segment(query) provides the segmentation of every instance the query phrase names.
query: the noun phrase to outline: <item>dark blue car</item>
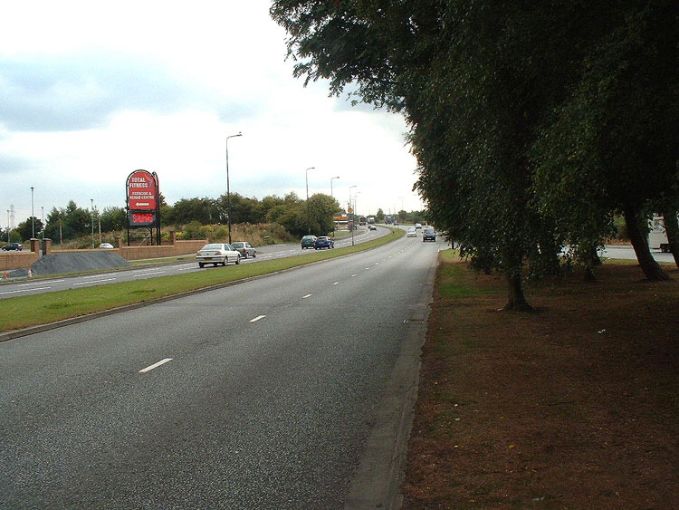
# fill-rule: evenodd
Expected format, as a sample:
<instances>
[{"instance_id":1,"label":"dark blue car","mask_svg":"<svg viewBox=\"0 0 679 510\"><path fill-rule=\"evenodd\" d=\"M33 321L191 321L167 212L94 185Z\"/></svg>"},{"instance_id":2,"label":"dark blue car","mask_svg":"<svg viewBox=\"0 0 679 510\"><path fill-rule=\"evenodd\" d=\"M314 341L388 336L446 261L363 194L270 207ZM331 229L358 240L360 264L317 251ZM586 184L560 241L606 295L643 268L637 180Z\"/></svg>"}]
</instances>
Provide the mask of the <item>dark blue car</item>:
<instances>
[{"instance_id":1,"label":"dark blue car","mask_svg":"<svg viewBox=\"0 0 679 510\"><path fill-rule=\"evenodd\" d=\"M315 240L314 245L314 247L316 250L325 248L330 249L330 248L334 248L334 241L330 238L327 236L320 236Z\"/></svg>"}]
</instances>

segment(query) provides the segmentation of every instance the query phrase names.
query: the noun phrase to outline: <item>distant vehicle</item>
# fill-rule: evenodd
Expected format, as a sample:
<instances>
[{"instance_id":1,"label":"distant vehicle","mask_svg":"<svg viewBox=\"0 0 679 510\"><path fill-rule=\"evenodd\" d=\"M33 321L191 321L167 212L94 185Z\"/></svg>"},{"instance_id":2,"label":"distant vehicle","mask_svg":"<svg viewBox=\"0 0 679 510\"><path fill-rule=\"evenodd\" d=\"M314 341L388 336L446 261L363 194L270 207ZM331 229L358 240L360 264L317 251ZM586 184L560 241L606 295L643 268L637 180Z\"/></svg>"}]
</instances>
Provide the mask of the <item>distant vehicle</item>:
<instances>
[{"instance_id":1,"label":"distant vehicle","mask_svg":"<svg viewBox=\"0 0 679 510\"><path fill-rule=\"evenodd\" d=\"M666 231L664 219L662 215L654 214L653 219L649 223L648 245L652 249L658 249L665 253L670 253L670 246Z\"/></svg>"},{"instance_id":2,"label":"distant vehicle","mask_svg":"<svg viewBox=\"0 0 679 510\"><path fill-rule=\"evenodd\" d=\"M430 228L425 228L423 231L423 239L422 237L423 242L430 241L436 242L436 232L434 229Z\"/></svg>"},{"instance_id":3,"label":"distant vehicle","mask_svg":"<svg viewBox=\"0 0 679 510\"><path fill-rule=\"evenodd\" d=\"M334 241L330 238L327 236L318 236L314 243L314 247L316 250L325 248L329 249L334 248Z\"/></svg>"},{"instance_id":4,"label":"distant vehicle","mask_svg":"<svg viewBox=\"0 0 679 510\"><path fill-rule=\"evenodd\" d=\"M234 250L239 252L243 258L247 259L251 257L254 258L256 257L256 249L249 244L251 243L245 242L234 242L230 244Z\"/></svg>"},{"instance_id":5,"label":"distant vehicle","mask_svg":"<svg viewBox=\"0 0 679 510\"><path fill-rule=\"evenodd\" d=\"M369 224L369 230L377 230L377 227L374 225L373 224Z\"/></svg>"},{"instance_id":6,"label":"distant vehicle","mask_svg":"<svg viewBox=\"0 0 679 510\"><path fill-rule=\"evenodd\" d=\"M211 243L205 245L197 252L196 259L200 268L202 268L207 264L213 264L215 267L220 264L225 267L229 262L240 263L241 256L239 252L232 249L230 245L226 243Z\"/></svg>"},{"instance_id":7,"label":"distant vehicle","mask_svg":"<svg viewBox=\"0 0 679 510\"><path fill-rule=\"evenodd\" d=\"M115 247L110 243L101 243L98 248L103 249L112 249Z\"/></svg>"},{"instance_id":8,"label":"distant vehicle","mask_svg":"<svg viewBox=\"0 0 679 510\"><path fill-rule=\"evenodd\" d=\"M303 249L314 248L314 245L317 238L313 235L305 235L301 240L301 248Z\"/></svg>"},{"instance_id":9,"label":"distant vehicle","mask_svg":"<svg viewBox=\"0 0 679 510\"><path fill-rule=\"evenodd\" d=\"M418 229L416 230L422 229L422 225L420 223L416 223L415 225L415 229Z\"/></svg>"},{"instance_id":10,"label":"distant vehicle","mask_svg":"<svg viewBox=\"0 0 679 510\"><path fill-rule=\"evenodd\" d=\"M370 224L374 224L375 222L376 221L374 216L368 216L367 218L367 222L370 226Z\"/></svg>"},{"instance_id":11,"label":"distant vehicle","mask_svg":"<svg viewBox=\"0 0 679 510\"><path fill-rule=\"evenodd\" d=\"M18 243L10 243L2 247L2 250L7 251L20 251L24 250L22 244Z\"/></svg>"},{"instance_id":12,"label":"distant vehicle","mask_svg":"<svg viewBox=\"0 0 679 510\"><path fill-rule=\"evenodd\" d=\"M408 228L406 236L409 237L417 237L417 232L415 228L416 227L412 227Z\"/></svg>"}]
</instances>

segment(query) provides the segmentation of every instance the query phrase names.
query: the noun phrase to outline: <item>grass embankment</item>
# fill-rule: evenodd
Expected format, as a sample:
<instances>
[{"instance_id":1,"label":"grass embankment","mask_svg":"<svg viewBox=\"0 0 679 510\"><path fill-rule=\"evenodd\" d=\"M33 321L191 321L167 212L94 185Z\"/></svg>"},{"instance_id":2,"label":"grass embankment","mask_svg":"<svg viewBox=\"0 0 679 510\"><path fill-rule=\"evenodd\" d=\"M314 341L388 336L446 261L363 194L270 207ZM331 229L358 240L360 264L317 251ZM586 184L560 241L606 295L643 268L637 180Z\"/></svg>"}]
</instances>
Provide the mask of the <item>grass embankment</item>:
<instances>
[{"instance_id":1,"label":"grass embankment","mask_svg":"<svg viewBox=\"0 0 679 510\"><path fill-rule=\"evenodd\" d=\"M377 247L404 236L403 230L395 230L386 236L354 246L307 253L303 255L247 264L231 265L224 268L212 268L191 273L78 289L11 298L0 301L3 310L0 316L0 332L10 331L40 324L44 324L133 304L151 301L196 290L218 286L246 278L259 276Z\"/></svg>"},{"instance_id":2,"label":"grass embankment","mask_svg":"<svg viewBox=\"0 0 679 510\"><path fill-rule=\"evenodd\" d=\"M408 467L404 487L406 509L434 508L477 509L561 508L636 509L676 507L679 496L677 469L679 461L679 270L670 270L674 282L647 283L638 267L608 263L598 270L599 282L586 284L578 273L561 280L530 285L526 294L536 309L535 313L500 312L506 297L503 278L473 273L446 253L442 258L424 352L419 396L409 448Z\"/></svg>"}]
</instances>

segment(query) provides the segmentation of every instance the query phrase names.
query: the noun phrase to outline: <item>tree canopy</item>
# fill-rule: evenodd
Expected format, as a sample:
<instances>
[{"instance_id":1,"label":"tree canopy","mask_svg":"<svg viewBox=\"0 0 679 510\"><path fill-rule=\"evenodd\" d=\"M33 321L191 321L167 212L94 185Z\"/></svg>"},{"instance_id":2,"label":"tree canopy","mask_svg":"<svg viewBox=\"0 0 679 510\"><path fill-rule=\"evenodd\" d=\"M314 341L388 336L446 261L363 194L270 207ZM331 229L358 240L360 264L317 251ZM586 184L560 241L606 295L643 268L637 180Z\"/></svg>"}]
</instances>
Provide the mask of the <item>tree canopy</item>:
<instances>
[{"instance_id":1,"label":"tree canopy","mask_svg":"<svg viewBox=\"0 0 679 510\"><path fill-rule=\"evenodd\" d=\"M621 209L629 223L638 224L642 207L676 183L677 83L676 48L677 6L671 1L595 3L587 2L506 2L447 0L275 0L271 8L272 17L287 30L289 55L295 59L294 75L310 80L329 79L331 94L353 89L354 100L403 112L411 127L409 138L420 169L416 187L429 206L429 217L461 245L462 252L479 268L503 270L508 280L508 308L528 308L521 284L525 262L534 274L558 270L558 254L566 244L583 245L573 252L588 260L607 232L612 212ZM649 279L658 275L640 255L639 259ZM638 255L645 249L633 238Z\"/></svg>"}]
</instances>

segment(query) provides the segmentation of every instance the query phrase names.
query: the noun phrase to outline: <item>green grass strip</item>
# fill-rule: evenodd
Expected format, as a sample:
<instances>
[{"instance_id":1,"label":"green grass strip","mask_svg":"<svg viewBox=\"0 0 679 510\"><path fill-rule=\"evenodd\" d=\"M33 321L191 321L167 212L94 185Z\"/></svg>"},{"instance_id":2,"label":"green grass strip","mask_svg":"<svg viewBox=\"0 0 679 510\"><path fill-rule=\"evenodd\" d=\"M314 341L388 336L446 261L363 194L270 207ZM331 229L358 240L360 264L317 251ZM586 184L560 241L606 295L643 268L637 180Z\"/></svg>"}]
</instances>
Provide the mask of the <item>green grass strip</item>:
<instances>
[{"instance_id":1,"label":"green grass strip","mask_svg":"<svg viewBox=\"0 0 679 510\"><path fill-rule=\"evenodd\" d=\"M361 252L381 246L404 236L404 231L396 229L387 235L355 246L315 252L302 255L248 264L232 265L222 268L210 268L192 273L159 277L149 279L25 296L10 298L0 301L2 312L0 316L0 332L4 332L58 321L129 305L146 302L225 284L244 279L263 275L345 255Z\"/></svg>"}]
</instances>

